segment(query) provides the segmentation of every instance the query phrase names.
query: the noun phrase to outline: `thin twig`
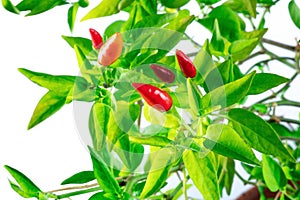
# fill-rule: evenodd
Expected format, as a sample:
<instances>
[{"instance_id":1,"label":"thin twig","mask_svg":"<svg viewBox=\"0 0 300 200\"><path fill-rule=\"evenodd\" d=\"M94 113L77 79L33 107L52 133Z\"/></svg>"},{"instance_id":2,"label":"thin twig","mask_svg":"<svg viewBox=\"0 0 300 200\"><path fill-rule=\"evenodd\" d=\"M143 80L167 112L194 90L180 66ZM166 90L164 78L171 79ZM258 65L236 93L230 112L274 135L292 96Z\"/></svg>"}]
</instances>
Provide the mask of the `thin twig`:
<instances>
[{"instance_id":1,"label":"thin twig","mask_svg":"<svg viewBox=\"0 0 300 200\"><path fill-rule=\"evenodd\" d=\"M297 50L296 46L293 46L285 44L279 42L264 38L262 38L262 42L265 43L278 47L291 51L295 52Z\"/></svg>"},{"instance_id":2,"label":"thin twig","mask_svg":"<svg viewBox=\"0 0 300 200\"><path fill-rule=\"evenodd\" d=\"M63 188L58 189L49 191L46 193L52 193L65 191L70 190L74 190L85 189L98 186L98 183L95 183L87 185L75 186Z\"/></svg>"}]
</instances>

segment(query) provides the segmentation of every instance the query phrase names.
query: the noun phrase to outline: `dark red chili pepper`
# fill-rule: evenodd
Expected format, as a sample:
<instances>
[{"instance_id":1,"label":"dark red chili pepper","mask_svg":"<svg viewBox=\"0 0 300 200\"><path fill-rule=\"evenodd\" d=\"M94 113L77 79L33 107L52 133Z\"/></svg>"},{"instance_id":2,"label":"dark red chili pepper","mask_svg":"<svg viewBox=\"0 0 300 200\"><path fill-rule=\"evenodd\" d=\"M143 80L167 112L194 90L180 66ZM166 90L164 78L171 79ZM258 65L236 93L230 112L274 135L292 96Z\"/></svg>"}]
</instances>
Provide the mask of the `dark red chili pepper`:
<instances>
[{"instance_id":1,"label":"dark red chili pepper","mask_svg":"<svg viewBox=\"0 0 300 200\"><path fill-rule=\"evenodd\" d=\"M158 78L162 81L168 83L172 83L174 81L175 77L174 73L170 70L166 68L159 65L153 64L150 65L150 66L153 71Z\"/></svg>"},{"instance_id":2,"label":"dark red chili pepper","mask_svg":"<svg viewBox=\"0 0 300 200\"><path fill-rule=\"evenodd\" d=\"M156 87L149 84L139 83L132 83L132 85L140 94L143 98L149 105L162 112L168 111L172 106L172 99L168 93Z\"/></svg>"},{"instance_id":3,"label":"dark red chili pepper","mask_svg":"<svg viewBox=\"0 0 300 200\"><path fill-rule=\"evenodd\" d=\"M120 56L122 52L123 44L122 36L120 33L116 33L113 35L108 39L105 42L101 47L99 51L98 58L99 65L100 64L104 66L108 66L115 62Z\"/></svg>"},{"instance_id":4,"label":"dark red chili pepper","mask_svg":"<svg viewBox=\"0 0 300 200\"><path fill-rule=\"evenodd\" d=\"M103 43L103 41L102 37L99 32L98 32L94 29L91 28L89 29L92 41L92 44L95 49L99 50Z\"/></svg>"},{"instance_id":5,"label":"dark red chili pepper","mask_svg":"<svg viewBox=\"0 0 300 200\"><path fill-rule=\"evenodd\" d=\"M178 62L179 65L183 73L186 78L192 78L196 76L196 69L193 63L188 56L184 54L181 50L176 50L176 55Z\"/></svg>"}]
</instances>

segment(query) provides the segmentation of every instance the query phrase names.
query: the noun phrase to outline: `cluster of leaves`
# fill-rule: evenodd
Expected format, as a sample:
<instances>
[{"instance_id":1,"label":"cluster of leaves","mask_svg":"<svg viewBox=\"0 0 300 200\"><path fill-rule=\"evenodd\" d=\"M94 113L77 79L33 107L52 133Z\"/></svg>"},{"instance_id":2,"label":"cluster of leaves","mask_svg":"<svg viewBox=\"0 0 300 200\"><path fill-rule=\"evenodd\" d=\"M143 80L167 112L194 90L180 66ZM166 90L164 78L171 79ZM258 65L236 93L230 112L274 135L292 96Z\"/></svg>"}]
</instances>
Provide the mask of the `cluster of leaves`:
<instances>
[{"instance_id":1,"label":"cluster of leaves","mask_svg":"<svg viewBox=\"0 0 300 200\"><path fill-rule=\"evenodd\" d=\"M89 128L94 147L89 148L94 170L80 172L62 182L62 184L85 184L96 179L97 183L78 187L76 191L59 195L52 192L43 192L26 176L12 167L5 166L18 184L10 182L12 189L25 198L34 197L38 199L62 199L90 192L95 193L88 199L128 199L132 198L177 199L183 194L187 200L187 191L190 186L187 182L191 179L194 185L201 193L204 199L220 199L224 188L229 195L235 174L246 184L258 185L263 198L265 187L283 198L300 198L300 163L295 161L299 158L299 120L289 119L277 116L275 110L276 106L286 105L299 107L299 102L288 100L284 95L299 72L299 44L294 48L295 58L283 58L266 49L263 43L270 42L262 37L268 31L265 27L265 14L279 1L267 0L230 0L222 2L218 0L197 0L200 14L196 17L183 7L190 0L103 0L83 17L83 20L108 16L121 12L128 12L129 16L127 20L114 22L106 28L103 35L105 40L117 32L121 32L124 42L123 53L116 62L106 67L101 67L96 63L97 51L93 49L91 39L69 36L62 37L74 49L82 76L59 76L19 69L20 72L33 82L49 90L40 100L27 127L32 128L52 115L66 104L76 101L92 102L89 120ZM172 50L181 40L192 40L185 32L188 26L192 26L192 22L200 24L212 32L212 37L201 46L192 41L198 49L193 60L198 74L192 79L183 77ZM130 84L136 82L149 83L169 92L173 100L173 106L169 111L162 113L148 106ZM29 15L39 14L60 5L69 5L69 1L44 1L24 0L15 6L8 0L2 0L3 6L11 12L30 11ZM275 59L296 70L294 76L290 79L271 73L264 73L263 65ZM149 64L157 64L167 67L176 75L174 83L163 83L149 69ZM250 106L242 108L248 96L262 93L284 83L278 91ZM239 66L259 53L269 55L271 59L262 61L250 67L247 73L242 73ZM72 2L68 12L69 26L73 29L78 8L88 6L88 1ZM300 28L300 11L295 2L291 0L289 7L291 18L297 27ZM172 190L164 190L170 176L177 172L181 177ZM240 161L251 177L246 181L235 169L235 161ZM245 20L251 20L253 31L246 31ZM141 127L140 123L143 116L149 123L148 127ZM262 17L257 26L252 20L258 17ZM182 112L191 117L187 120L182 117ZM272 45L283 46L279 43L272 41ZM282 143L283 139L293 143ZM257 67L261 73L252 70ZM258 48L258 53L251 53ZM146 154L149 149L151 155Z\"/></svg>"}]
</instances>

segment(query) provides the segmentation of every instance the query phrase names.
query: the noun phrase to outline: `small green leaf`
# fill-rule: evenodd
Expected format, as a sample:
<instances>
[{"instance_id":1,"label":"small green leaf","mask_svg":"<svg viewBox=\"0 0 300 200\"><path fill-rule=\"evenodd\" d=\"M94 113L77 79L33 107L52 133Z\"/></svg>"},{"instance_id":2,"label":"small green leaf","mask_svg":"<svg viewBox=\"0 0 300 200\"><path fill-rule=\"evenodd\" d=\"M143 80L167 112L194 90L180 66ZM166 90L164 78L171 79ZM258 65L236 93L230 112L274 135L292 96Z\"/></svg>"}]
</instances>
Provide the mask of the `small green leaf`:
<instances>
[{"instance_id":1,"label":"small green leaf","mask_svg":"<svg viewBox=\"0 0 300 200\"><path fill-rule=\"evenodd\" d=\"M240 100L246 96L248 91L250 87L255 74L255 72L252 72L252 73L245 76L244 77L237 80L224 85L224 86L219 87L206 94L202 99L201 104L203 109L207 109L212 108L219 106L222 108L227 107L239 102Z\"/></svg>"},{"instance_id":2,"label":"small green leaf","mask_svg":"<svg viewBox=\"0 0 300 200\"><path fill-rule=\"evenodd\" d=\"M85 56L86 55L89 56L93 58L97 58L98 54L97 53L93 48L92 45L92 41L89 39L80 37L62 36L65 41L66 41L73 49L76 44L83 52Z\"/></svg>"},{"instance_id":3,"label":"small green leaf","mask_svg":"<svg viewBox=\"0 0 300 200\"><path fill-rule=\"evenodd\" d=\"M254 49L257 45L259 41L259 39L258 38L255 38L251 39L245 39L237 40L232 43L229 48L229 52L232 56L232 59L235 61L240 61L246 59Z\"/></svg>"},{"instance_id":4,"label":"small green leaf","mask_svg":"<svg viewBox=\"0 0 300 200\"><path fill-rule=\"evenodd\" d=\"M225 5L229 6L231 8L235 11L247 14L251 15L250 16L255 18L256 16L256 10L257 0L230 0L226 2L225 1Z\"/></svg>"},{"instance_id":5,"label":"small green leaf","mask_svg":"<svg viewBox=\"0 0 300 200\"><path fill-rule=\"evenodd\" d=\"M146 145L161 147L164 147L169 145L172 144L172 140L169 140L168 138L160 136L143 137L133 136L129 136L130 141L141 144Z\"/></svg>"},{"instance_id":6,"label":"small green leaf","mask_svg":"<svg viewBox=\"0 0 300 200\"><path fill-rule=\"evenodd\" d=\"M116 20L118 21L115 21L106 28L103 35L104 38L107 39L113 35L114 34L118 32L121 32L121 28L123 25L125 21L120 20Z\"/></svg>"},{"instance_id":7,"label":"small green leaf","mask_svg":"<svg viewBox=\"0 0 300 200\"><path fill-rule=\"evenodd\" d=\"M233 159L231 159L227 158L226 167L226 173L224 178L225 186L226 191L228 195L230 195L234 179L235 171L235 163Z\"/></svg>"},{"instance_id":8,"label":"small green leaf","mask_svg":"<svg viewBox=\"0 0 300 200\"><path fill-rule=\"evenodd\" d=\"M151 107L147 104L145 104L144 109L144 118L152 124L160 125L166 128L175 128L179 127L179 120L174 114L167 112L169 113L163 113Z\"/></svg>"},{"instance_id":9,"label":"small green leaf","mask_svg":"<svg viewBox=\"0 0 300 200\"><path fill-rule=\"evenodd\" d=\"M195 0L201 5L203 3L207 5L211 5L216 3L220 1L221 0Z\"/></svg>"},{"instance_id":10,"label":"small green leaf","mask_svg":"<svg viewBox=\"0 0 300 200\"><path fill-rule=\"evenodd\" d=\"M84 54L84 53L75 43L74 48L76 55L78 63L79 68L82 75L89 83L95 83L93 84L98 85L98 80L94 75L90 75L89 72L90 71L92 71L93 67L93 65L92 65Z\"/></svg>"},{"instance_id":11,"label":"small green leaf","mask_svg":"<svg viewBox=\"0 0 300 200\"><path fill-rule=\"evenodd\" d=\"M22 68L17 69L25 76L33 82L41 86L50 90L59 95L63 95L64 96L73 88L74 84L76 78L80 78L82 77L70 76L63 75L57 76L43 73L35 72Z\"/></svg>"},{"instance_id":12,"label":"small green leaf","mask_svg":"<svg viewBox=\"0 0 300 200\"><path fill-rule=\"evenodd\" d=\"M92 181L96 179L93 171L83 171L78 173L77 173L66 179L61 183L61 185L72 184L81 184L86 183Z\"/></svg>"},{"instance_id":13,"label":"small green leaf","mask_svg":"<svg viewBox=\"0 0 300 200\"><path fill-rule=\"evenodd\" d=\"M89 148L93 165L94 173L99 185L104 191L104 192L109 193L121 195L121 189L118 183L109 169L107 165L102 159L96 151L90 147Z\"/></svg>"},{"instance_id":14,"label":"small green leaf","mask_svg":"<svg viewBox=\"0 0 300 200\"><path fill-rule=\"evenodd\" d=\"M183 6L189 2L191 0L160 0L160 1L162 5L167 7L170 8L179 8Z\"/></svg>"},{"instance_id":15,"label":"small green leaf","mask_svg":"<svg viewBox=\"0 0 300 200\"><path fill-rule=\"evenodd\" d=\"M88 200L112 200L116 199L116 196L114 194L102 192L98 192L100 193L96 193L89 198Z\"/></svg>"},{"instance_id":16,"label":"small green leaf","mask_svg":"<svg viewBox=\"0 0 300 200\"><path fill-rule=\"evenodd\" d=\"M187 81L187 87L188 97L190 109L191 113L196 116L200 114L200 110L201 96L199 89L194 83L192 80L193 79L188 78Z\"/></svg>"},{"instance_id":17,"label":"small green leaf","mask_svg":"<svg viewBox=\"0 0 300 200\"><path fill-rule=\"evenodd\" d=\"M160 190L161 188L164 184L169 174L171 168L174 161L174 157L176 152L176 150L172 148L162 148L156 152L153 160L151 164L151 167L148 174L145 185L142 192L140 196L140 198L146 198Z\"/></svg>"},{"instance_id":18,"label":"small green leaf","mask_svg":"<svg viewBox=\"0 0 300 200\"><path fill-rule=\"evenodd\" d=\"M216 200L220 199L218 180L217 175L217 171L214 160L214 154L210 153L204 157L201 157L200 153L195 152L190 150L185 150L183 154L183 161L188 172L190 177L192 180L194 184L201 193L204 199L205 200Z\"/></svg>"},{"instance_id":19,"label":"small green leaf","mask_svg":"<svg viewBox=\"0 0 300 200\"><path fill-rule=\"evenodd\" d=\"M252 147L258 151L266 154L270 154L294 162L295 160L291 154L287 150L283 145L279 137L272 127L266 122L261 118L253 113L243 109L235 108L237 109L231 109L228 114L229 119L232 123L233 127L238 134Z\"/></svg>"},{"instance_id":20,"label":"small green leaf","mask_svg":"<svg viewBox=\"0 0 300 200\"><path fill-rule=\"evenodd\" d=\"M31 197L37 197L39 196L39 192L41 192L41 191L29 178L19 171L9 166L5 165L4 167L11 175L16 181L19 185L19 186L16 185L10 181L11 186L17 193L26 198Z\"/></svg>"},{"instance_id":21,"label":"small green leaf","mask_svg":"<svg viewBox=\"0 0 300 200\"><path fill-rule=\"evenodd\" d=\"M148 14L149 15L156 15L157 11L157 0L140 0L140 2L139 0L140 4L143 8Z\"/></svg>"},{"instance_id":22,"label":"small green leaf","mask_svg":"<svg viewBox=\"0 0 300 200\"><path fill-rule=\"evenodd\" d=\"M61 108L62 108L65 103L66 99L66 97L62 96L58 96L55 92L51 91L48 91L40 100L37 105L33 113L28 126L28 130L32 128L46 119L55 113Z\"/></svg>"},{"instance_id":23,"label":"small green leaf","mask_svg":"<svg viewBox=\"0 0 300 200\"><path fill-rule=\"evenodd\" d=\"M102 0L99 4L85 15L81 20L82 21L84 21L90 19L97 18L101 17L108 16L115 14L119 12L118 6L121 0Z\"/></svg>"},{"instance_id":24,"label":"small green leaf","mask_svg":"<svg viewBox=\"0 0 300 200\"><path fill-rule=\"evenodd\" d=\"M228 51L229 43L226 39L222 37L220 32L218 20L216 19L214 23L214 28L212 34L212 38L210 44L210 52L215 55L220 56L224 56L228 54Z\"/></svg>"},{"instance_id":25,"label":"small green leaf","mask_svg":"<svg viewBox=\"0 0 300 200\"><path fill-rule=\"evenodd\" d=\"M63 5L68 3L64 0L49 0L45 1L35 0L22 0L16 7L21 11L28 11L28 10L32 11L25 16L30 16L39 14L47 11L57 6Z\"/></svg>"},{"instance_id":26,"label":"small green leaf","mask_svg":"<svg viewBox=\"0 0 300 200\"><path fill-rule=\"evenodd\" d=\"M236 40L240 39L241 34L245 28L245 24L241 18L239 17L237 13L232 10L232 9L225 5L222 5L215 8L204 18L198 20L198 22L212 32L214 29L214 24L216 19L218 20L219 24L220 34L229 41L232 42Z\"/></svg>"},{"instance_id":27,"label":"small green leaf","mask_svg":"<svg viewBox=\"0 0 300 200\"><path fill-rule=\"evenodd\" d=\"M215 65L213 60L212 57L208 51L208 49L204 48L205 46L209 46L208 43L208 41L205 41L207 42L203 45L204 47L198 52L193 61L194 64L197 70L197 76L195 77L198 82L201 83L203 82L206 77L210 72L212 70L215 68Z\"/></svg>"},{"instance_id":28,"label":"small green leaf","mask_svg":"<svg viewBox=\"0 0 300 200\"><path fill-rule=\"evenodd\" d=\"M275 192L280 189L282 189L283 190L287 183L287 180L285 175L280 165L274 160L269 156L263 154L262 157L262 167L263 177L266 184L270 191Z\"/></svg>"},{"instance_id":29,"label":"small green leaf","mask_svg":"<svg viewBox=\"0 0 300 200\"><path fill-rule=\"evenodd\" d=\"M5 9L10 12L17 14L21 13L20 12L11 2L10 0L2 0L2 4Z\"/></svg>"},{"instance_id":30,"label":"small green leaf","mask_svg":"<svg viewBox=\"0 0 300 200\"><path fill-rule=\"evenodd\" d=\"M204 142L204 146L209 149L221 155L242 161L247 163L260 165L260 163L258 159L257 159L249 146L243 140L234 130L234 129L227 125L223 124L214 124L209 126L206 133L204 137L206 138Z\"/></svg>"},{"instance_id":31,"label":"small green leaf","mask_svg":"<svg viewBox=\"0 0 300 200\"><path fill-rule=\"evenodd\" d=\"M259 73L257 74L256 74L253 80L250 88L248 92L249 95L254 95L262 93L268 90L280 85L280 84L285 83L289 81L290 80L286 78L275 74L267 73Z\"/></svg>"},{"instance_id":32,"label":"small green leaf","mask_svg":"<svg viewBox=\"0 0 300 200\"><path fill-rule=\"evenodd\" d=\"M121 10L122 10L126 8L131 5L134 1L135 0L122 0L119 2L118 9Z\"/></svg>"},{"instance_id":33,"label":"small green leaf","mask_svg":"<svg viewBox=\"0 0 300 200\"><path fill-rule=\"evenodd\" d=\"M95 102L91 109L90 115L89 118L89 128L94 148L97 150L101 150L104 147L106 135L108 131L108 123L110 114L110 110L108 106L106 104L98 102Z\"/></svg>"},{"instance_id":34,"label":"small green leaf","mask_svg":"<svg viewBox=\"0 0 300 200\"><path fill-rule=\"evenodd\" d=\"M297 5L294 0L291 0L288 6L289 11L290 15L291 18L295 25L300 29L300 9Z\"/></svg>"},{"instance_id":35,"label":"small green leaf","mask_svg":"<svg viewBox=\"0 0 300 200\"><path fill-rule=\"evenodd\" d=\"M70 31L72 32L73 30L76 19L77 12L79 7L79 4L78 3L74 3L69 9L68 12L68 23Z\"/></svg>"}]
</instances>

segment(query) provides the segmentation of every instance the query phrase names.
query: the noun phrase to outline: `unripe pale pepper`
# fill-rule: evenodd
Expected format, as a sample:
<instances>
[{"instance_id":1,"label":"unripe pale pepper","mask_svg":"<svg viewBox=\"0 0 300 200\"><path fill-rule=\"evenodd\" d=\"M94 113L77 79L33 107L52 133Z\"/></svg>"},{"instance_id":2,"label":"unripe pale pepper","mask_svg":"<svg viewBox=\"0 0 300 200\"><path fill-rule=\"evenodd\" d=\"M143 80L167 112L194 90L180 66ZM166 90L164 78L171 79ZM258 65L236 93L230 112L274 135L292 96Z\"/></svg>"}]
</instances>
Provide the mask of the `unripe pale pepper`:
<instances>
[{"instance_id":1,"label":"unripe pale pepper","mask_svg":"<svg viewBox=\"0 0 300 200\"><path fill-rule=\"evenodd\" d=\"M122 52L123 44L122 36L120 33L116 33L110 37L101 47L99 51L98 58L99 65L100 64L104 66L108 66L115 62L120 56Z\"/></svg>"}]
</instances>

